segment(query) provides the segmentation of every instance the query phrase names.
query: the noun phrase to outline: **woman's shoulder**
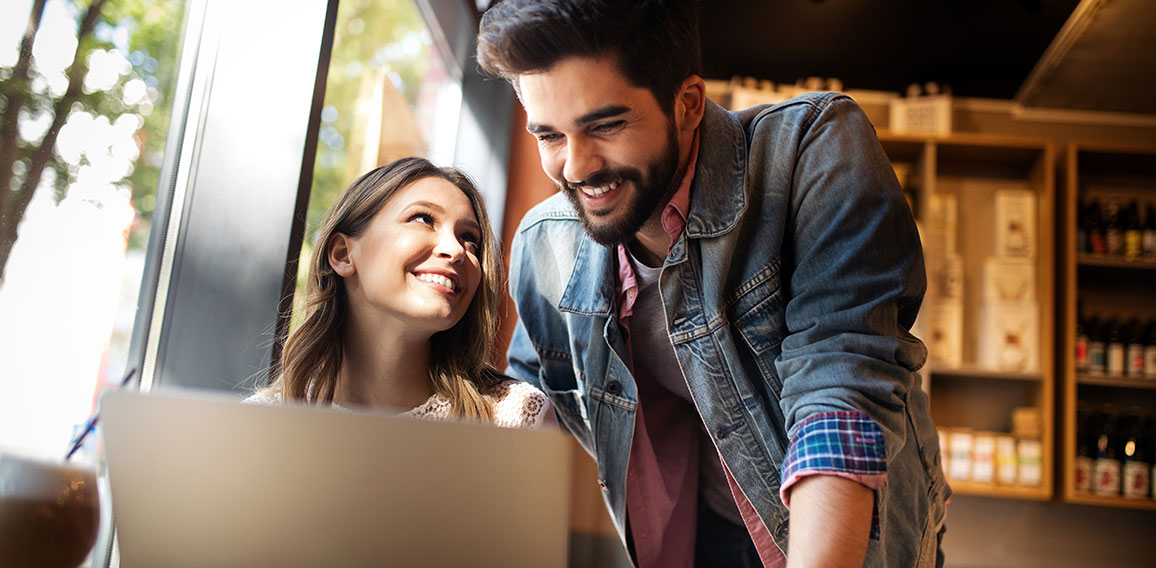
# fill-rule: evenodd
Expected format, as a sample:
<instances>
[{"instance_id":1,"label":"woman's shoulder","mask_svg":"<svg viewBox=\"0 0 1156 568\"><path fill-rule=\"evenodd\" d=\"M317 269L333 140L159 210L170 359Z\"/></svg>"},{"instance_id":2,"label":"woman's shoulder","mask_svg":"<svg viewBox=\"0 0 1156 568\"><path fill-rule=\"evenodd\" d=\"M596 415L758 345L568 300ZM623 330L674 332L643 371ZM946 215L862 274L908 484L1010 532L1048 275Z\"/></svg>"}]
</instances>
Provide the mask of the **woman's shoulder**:
<instances>
[{"instance_id":1,"label":"woman's shoulder","mask_svg":"<svg viewBox=\"0 0 1156 568\"><path fill-rule=\"evenodd\" d=\"M281 404L281 397L279 392L262 390L254 393L242 400L242 404L273 405Z\"/></svg>"},{"instance_id":2,"label":"woman's shoulder","mask_svg":"<svg viewBox=\"0 0 1156 568\"><path fill-rule=\"evenodd\" d=\"M490 389L487 393L494 402L494 423L499 426L515 428L538 427L542 424L550 408L547 397L539 390L528 383L510 378L506 378Z\"/></svg>"}]
</instances>

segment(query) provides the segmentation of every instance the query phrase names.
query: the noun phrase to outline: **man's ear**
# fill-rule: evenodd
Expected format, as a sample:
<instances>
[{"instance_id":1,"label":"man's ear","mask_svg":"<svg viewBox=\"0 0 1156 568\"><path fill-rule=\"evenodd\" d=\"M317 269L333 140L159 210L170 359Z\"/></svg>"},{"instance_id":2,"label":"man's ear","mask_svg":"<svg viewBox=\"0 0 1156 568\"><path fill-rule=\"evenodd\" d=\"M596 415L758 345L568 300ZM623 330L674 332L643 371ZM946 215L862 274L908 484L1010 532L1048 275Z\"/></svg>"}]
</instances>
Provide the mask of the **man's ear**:
<instances>
[{"instance_id":1,"label":"man's ear","mask_svg":"<svg viewBox=\"0 0 1156 568\"><path fill-rule=\"evenodd\" d=\"M705 82L699 75L691 75L682 83L675 97L675 118L677 127L683 131L694 131L699 125L705 111Z\"/></svg>"},{"instance_id":2,"label":"man's ear","mask_svg":"<svg viewBox=\"0 0 1156 568\"><path fill-rule=\"evenodd\" d=\"M351 251L354 243L352 238L345 234L339 232L333 234L328 241L326 254L327 259L332 269L340 276L347 278L356 274L356 269L351 255Z\"/></svg>"}]
</instances>

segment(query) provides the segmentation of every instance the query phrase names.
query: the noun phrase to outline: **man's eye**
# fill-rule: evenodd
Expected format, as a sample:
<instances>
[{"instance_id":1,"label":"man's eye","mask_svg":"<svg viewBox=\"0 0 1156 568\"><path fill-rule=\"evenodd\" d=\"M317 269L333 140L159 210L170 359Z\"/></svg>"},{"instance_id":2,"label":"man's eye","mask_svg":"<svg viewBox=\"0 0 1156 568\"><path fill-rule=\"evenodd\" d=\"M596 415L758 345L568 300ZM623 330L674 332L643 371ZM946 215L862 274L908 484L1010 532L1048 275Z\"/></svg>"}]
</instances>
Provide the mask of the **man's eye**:
<instances>
[{"instance_id":1,"label":"man's eye","mask_svg":"<svg viewBox=\"0 0 1156 568\"><path fill-rule=\"evenodd\" d=\"M607 133L615 131L622 127L625 123L625 121L612 121L614 122L600 123L594 127L594 131L600 133Z\"/></svg>"},{"instance_id":2,"label":"man's eye","mask_svg":"<svg viewBox=\"0 0 1156 568\"><path fill-rule=\"evenodd\" d=\"M544 133L536 135L537 140L541 143L550 143L560 141L563 135L556 133Z\"/></svg>"}]
</instances>

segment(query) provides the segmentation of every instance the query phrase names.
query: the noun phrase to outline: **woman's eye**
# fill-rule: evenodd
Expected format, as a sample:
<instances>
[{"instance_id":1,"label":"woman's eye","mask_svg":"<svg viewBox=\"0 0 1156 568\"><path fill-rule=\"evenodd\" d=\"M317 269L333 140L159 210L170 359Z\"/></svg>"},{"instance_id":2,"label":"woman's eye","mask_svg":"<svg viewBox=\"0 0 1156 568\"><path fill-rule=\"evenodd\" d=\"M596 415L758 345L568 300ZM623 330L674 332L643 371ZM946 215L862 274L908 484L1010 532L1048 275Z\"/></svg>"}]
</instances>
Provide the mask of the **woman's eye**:
<instances>
[{"instance_id":1,"label":"woman's eye","mask_svg":"<svg viewBox=\"0 0 1156 568\"><path fill-rule=\"evenodd\" d=\"M434 224L434 220L432 216L426 213L416 213L412 215L407 221L412 222L417 222L428 225L432 226Z\"/></svg>"},{"instance_id":2,"label":"woman's eye","mask_svg":"<svg viewBox=\"0 0 1156 568\"><path fill-rule=\"evenodd\" d=\"M480 244L481 240L479 236L475 234L466 234L461 237L461 239L465 246L469 247L472 251L476 252L480 250L481 246Z\"/></svg>"}]
</instances>

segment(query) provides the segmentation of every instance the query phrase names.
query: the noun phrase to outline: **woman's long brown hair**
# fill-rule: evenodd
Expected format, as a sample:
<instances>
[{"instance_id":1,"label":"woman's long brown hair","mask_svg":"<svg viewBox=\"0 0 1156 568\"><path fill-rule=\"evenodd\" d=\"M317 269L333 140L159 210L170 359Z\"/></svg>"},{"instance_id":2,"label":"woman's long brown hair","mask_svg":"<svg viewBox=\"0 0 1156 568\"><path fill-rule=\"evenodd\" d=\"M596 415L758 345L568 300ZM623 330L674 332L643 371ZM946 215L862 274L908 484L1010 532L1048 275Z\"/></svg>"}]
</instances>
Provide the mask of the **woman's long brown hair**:
<instances>
[{"instance_id":1,"label":"woman's long brown hair","mask_svg":"<svg viewBox=\"0 0 1156 568\"><path fill-rule=\"evenodd\" d=\"M346 312L349 308L344 284L329 264L327 254L331 238L338 232L354 238L364 233L374 217L397 192L419 180L431 177L445 179L461 189L468 198L482 233L479 253L482 271L481 282L466 312L456 325L431 337L429 376L433 390L450 401L452 415L460 418L489 421L493 419L492 401L486 393L504 378L488 364L493 352L498 329L498 312L503 284L497 244L481 195L468 177L457 169L437 167L424 158L404 158L366 173L351 184L332 205L317 238L303 306L304 316L299 326L288 334L273 381L263 392L280 394L282 401L298 400L319 404L332 402L343 357Z\"/></svg>"}]
</instances>

